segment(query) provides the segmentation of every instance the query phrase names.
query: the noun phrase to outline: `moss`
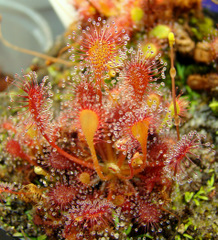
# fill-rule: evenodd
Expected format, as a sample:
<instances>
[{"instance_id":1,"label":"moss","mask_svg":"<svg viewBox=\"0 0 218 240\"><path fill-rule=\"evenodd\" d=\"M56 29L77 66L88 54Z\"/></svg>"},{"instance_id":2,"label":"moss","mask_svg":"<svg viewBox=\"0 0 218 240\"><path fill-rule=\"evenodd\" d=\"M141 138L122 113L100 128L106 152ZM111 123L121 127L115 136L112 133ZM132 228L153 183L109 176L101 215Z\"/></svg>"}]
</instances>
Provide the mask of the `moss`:
<instances>
[{"instance_id":1,"label":"moss","mask_svg":"<svg viewBox=\"0 0 218 240\"><path fill-rule=\"evenodd\" d=\"M203 19L199 19L199 18L192 17L190 21L191 29L192 32L195 37L198 41L202 41L203 40L209 36L214 34L215 32L214 23L212 19L208 17L204 17Z\"/></svg>"}]
</instances>

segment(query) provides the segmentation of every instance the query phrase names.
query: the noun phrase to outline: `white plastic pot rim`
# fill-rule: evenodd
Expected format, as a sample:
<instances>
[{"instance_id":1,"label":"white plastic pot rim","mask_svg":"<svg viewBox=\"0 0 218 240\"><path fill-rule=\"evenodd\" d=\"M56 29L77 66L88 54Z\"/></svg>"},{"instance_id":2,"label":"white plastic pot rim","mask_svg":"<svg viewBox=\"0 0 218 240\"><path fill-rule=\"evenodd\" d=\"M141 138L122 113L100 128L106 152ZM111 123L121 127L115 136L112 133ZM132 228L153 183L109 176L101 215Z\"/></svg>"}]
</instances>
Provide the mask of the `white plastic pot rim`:
<instances>
[{"instance_id":1,"label":"white plastic pot rim","mask_svg":"<svg viewBox=\"0 0 218 240\"><path fill-rule=\"evenodd\" d=\"M53 40L51 30L46 20L39 14L35 11L28 7L27 7L24 5L11 0L10 1L0 0L0 6L3 6L9 8L7 9L12 9L23 14L25 17L25 15L39 26L39 27L43 33L44 37L45 40L46 38L46 42L43 43L44 49L44 51L47 51L53 44ZM1 7L0 9L0 14L1 12Z\"/></svg>"},{"instance_id":2,"label":"white plastic pot rim","mask_svg":"<svg viewBox=\"0 0 218 240\"><path fill-rule=\"evenodd\" d=\"M58 16L62 23L65 28L68 28L70 24L78 20L78 14L73 6L67 1L69 0L49 0L54 10Z\"/></svg>"}]
</instances>

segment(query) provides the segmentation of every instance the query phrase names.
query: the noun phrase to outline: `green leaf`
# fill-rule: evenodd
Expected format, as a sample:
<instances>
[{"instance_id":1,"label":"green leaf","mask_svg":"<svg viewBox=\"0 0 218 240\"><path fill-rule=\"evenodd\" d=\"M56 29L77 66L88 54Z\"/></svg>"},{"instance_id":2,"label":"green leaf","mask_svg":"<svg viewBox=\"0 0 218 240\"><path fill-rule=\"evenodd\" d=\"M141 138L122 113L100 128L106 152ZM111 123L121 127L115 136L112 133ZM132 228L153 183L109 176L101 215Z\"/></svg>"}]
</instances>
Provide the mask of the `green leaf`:
<instances>
[{"instance_id":1,"label":"green leaf","mask_svg":"<svg viewBox=\"0 0 218 240\"><path fill-rule=\"evenodd\" d=\"M181 240L181 237L178 235L176 235L175 238L175 240Z\"/></svg>"},{"instance_id":2,"label":"green leaf","mask_svg":"<svg viewBox=\"0 0 218 240\"><path fill-rule=\"evenodd\" d=\"M153 239L153 237L147 233L145 234L143 234L138 236L136 236L140 238L141 237L142 238L143 237L151 239Z\"/></svg>"},{"instance_id":3,"label":"green leaf","mask_svg":"<svg viewBox=\"0 0 218 240\"><path fill-rule=\"evenodd\" d=\"M114 221L116 227L119 223L119 219L116 213L114 212L112 212L112 214Z\"/></svg>"},{"instance_id":4,"label":"green leaf","mask_svg":"<svg viewBox=\"0 0 218 240\"><path fill-rule=\"evenodd\" d=\"M208 197L206 196L199 195L198 198L204 200L208 200Z\"/></svg>"},{"instance_id":5,"label":"green leaf","mask_svg":"<svg viewBox=\"0 0 218 240\"><path fill-rule=\"evenodd\" d=\"M192 225L192 221L190 219L184 226L184 232L187 230L190 225Z\"/></svg>"},{"instance_id":6,"label":"green leaf","mask_svg":"<svg viewBox=\"0 0 218 240\"><path fill-rule=\"evenodd\" d=\"M198 200L197 199L193 199L196 205L199 206L200 204Z\"/></svg>"},{"instance_id":7,"label":"green leaf","mask_svg":"<svg viewBox=\"0 0 218 240\"><path fill-rule=\"evenodd\" d=\"M199 196L197 195L205 194L205 191L203 187L201 187L199 191L194 195L197 197Z\"/></svg>"},{"instance_id":8,"label":"green leaf","mask_svg":"<svg viewBox=\"0 0 218 240\"><path fill-rule=\"evenodd\" d=\"M176 67L178 75L180 79L180 81L184 82L185 76L185 66L180 64L181 63L176 63Z\"/></svg>"},{"instance_id":9,"label":"green leaf","mask_svg":"<svg viewBox=\"0 0 218 240\"><path fill-rule=\"evenodd\" d=\"M207 184L209 187L213 187L215 179L215 175L213 174L211 178L211 180L210 178L207 182Z\"/></svg>"},{"instance_id":10,"label":"green leaf","mask_svg":"<svg viewBox=\"0 0 218 240\"><path fill-rule=\"evenodd\" d=\"M199 94L191 89L187 84L185 87L187 92L188 92L190 100L192 100L200 98L200 94Z\"/></svg>"},{"instance_id":11,"label":"green leaf","mask_svg":"<svg viewBox=\"0 0 218 240\"><path fill-rule=\"evenodd\" d=\"M207 189L207 191L208 193L215 189L215 187L211 187Z\"/></svg>"},{"instance_id":12,"label":"green leaf","mask_svg":"<svg viewBox=\"0 0 218 240\"><path fill-rule=\"evenodd\" d=\"M218 101L214 100L209 104L209 106L214 113L215 114L217 115L218 113Z\"/></svg>"},{"instance_id":13,"label":"green leaf","mask_svg":"<svg viewBox=\"0 0 218 240\"><path fill-rule=\"evenodd\" d=\"M193 192L185 192L185 200L188 204L190 202L194 194Z\"/></svg>"},{"instance_id":14,"label":"green leaf","mask_svg":"<svg viewBox=\"0 0 218 240\"><path fill-rule=\"evenodd\" d=\"M23 234L19 232L15 232L13 235L13 237L23 237Z\"/></svg>"},{"instance_id":15,"label":"green leaf","mask_svg":"<svg viewBox=\"0 0 218 240\"><path fill-rule=\"evenodd\" d=\"M44 235L39 236L38 235L37 240L46 240L47 238L48 237L44 234Z\"/></svg>"},{"instance_id":16,"label":"green leaf","mask_svg":"<svg viewBox=\"0 0 218 240\"><path fill-rule=\"evenodd\" d=\"M24 213L27 215L28 219L29 220L33 220L32 210L28 210Z\"/></svg>"},{"instance_id":17,"label":"green leaf","mask_svg":"<svg viewBox=\"0 0 218 240\"><path fill-rule=\"evenodd\" d=\"M189 239L193 239L193 237L188 234L184 233L183 236Z\"/></svg>"},{"instance_id":18,"label":"green leaf","mask_svg":"<svg viewBox=\"0 0 218 240\"><path fill-rule=\"evenodd\" d=\"M11 197L7 197L6 200L6 205L9 206L11 205Z\"/></svg>"},{"instance_id":19,"label":"green leaf","mask_svg":"<svg viewBox=\"0 0 218 240\"><path fill-rule=\"evenodd\" d=\"M153 237L148 234L145 234L144 236L150 239L153 239Z\"/></svg>"},{"instance_id":20,"label":"green leaf","mask_svg":"<svg viewBox=\"0 0 218 240\"><path fill-rule=\"evenodd\" d=\"M127 235L131 232L132 228L131 225L126 229L128 230L125 230L126 235Z\"/></svg>"}]
</instances>

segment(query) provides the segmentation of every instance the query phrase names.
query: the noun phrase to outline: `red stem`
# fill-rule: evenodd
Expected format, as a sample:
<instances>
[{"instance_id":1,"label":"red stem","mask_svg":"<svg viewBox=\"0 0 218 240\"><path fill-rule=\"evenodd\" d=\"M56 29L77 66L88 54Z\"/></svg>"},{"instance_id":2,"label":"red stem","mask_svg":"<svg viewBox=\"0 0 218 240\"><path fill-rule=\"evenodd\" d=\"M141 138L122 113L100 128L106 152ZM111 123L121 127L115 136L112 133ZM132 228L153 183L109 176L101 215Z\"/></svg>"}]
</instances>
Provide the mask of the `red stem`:
<instances>
[{"instance_id":1,"label":"red stem","mask_svg":"<svg viewBox=\"0 0 218 240\"><path fill-rule=\"evenodd\" d=\"M66 152L58 146L52 141L51 142L46 134L43 135L44 137L51 146L56 149L59 153L67 158L73 162L89 168L91 169L95 169L94 168L93 164L86 162L73 156Z\"/></svg>"}]
</instances>

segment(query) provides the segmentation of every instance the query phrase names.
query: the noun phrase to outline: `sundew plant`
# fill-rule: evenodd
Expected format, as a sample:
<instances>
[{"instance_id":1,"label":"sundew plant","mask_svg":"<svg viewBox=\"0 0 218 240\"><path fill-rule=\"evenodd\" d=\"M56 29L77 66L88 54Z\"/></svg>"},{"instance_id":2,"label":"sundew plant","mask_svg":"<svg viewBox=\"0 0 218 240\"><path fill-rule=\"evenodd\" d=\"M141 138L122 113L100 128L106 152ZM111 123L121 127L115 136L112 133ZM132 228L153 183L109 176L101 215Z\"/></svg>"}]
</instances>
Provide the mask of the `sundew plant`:
<instances>
[{"instance_id":1,"label":"sundew plant","mask_svg":"<svg viewBox=\"0 0 218 240\"><path fill-rule=\"evenodd\" d=\"M171 97L170 91L164 88L164 73L167 67L158 54L155 58L149 47L145 55L138 45L136 49L128 48L128 37L125 31L118 31L115 23L109 23L99 18L97 22L90 20L90 25L85 29L80 28L69 36L71 55L70 59L74 65L71 69L71 78L57 91L52 91L52 85L46 76L40 83L35 72L24 73L12 83L18 88L18 95L13 97L11 105L14 114L2 121L1 134L4 134L5 161L20 175L20 182L9 183L1 182L0 189L3 199L7 194L17 197L23 201L32 205L33 222L42 228L50 239L127 239L127 237L142 236L148 233L154 236L163 231L169 216L174 217L178 221L173 212L169 207L170 199L175 184L185 172L185 168L191 163L193 158L198 158L195 151L202 147L202 136L193 130L181 137L173 126L175 117L177 123L185 117L188 103L181 95ZM53 99L59 93L60 109L52 109ZM71 42L76 42L79 48L71 47Z\"/></svg>"}]
</instances>

